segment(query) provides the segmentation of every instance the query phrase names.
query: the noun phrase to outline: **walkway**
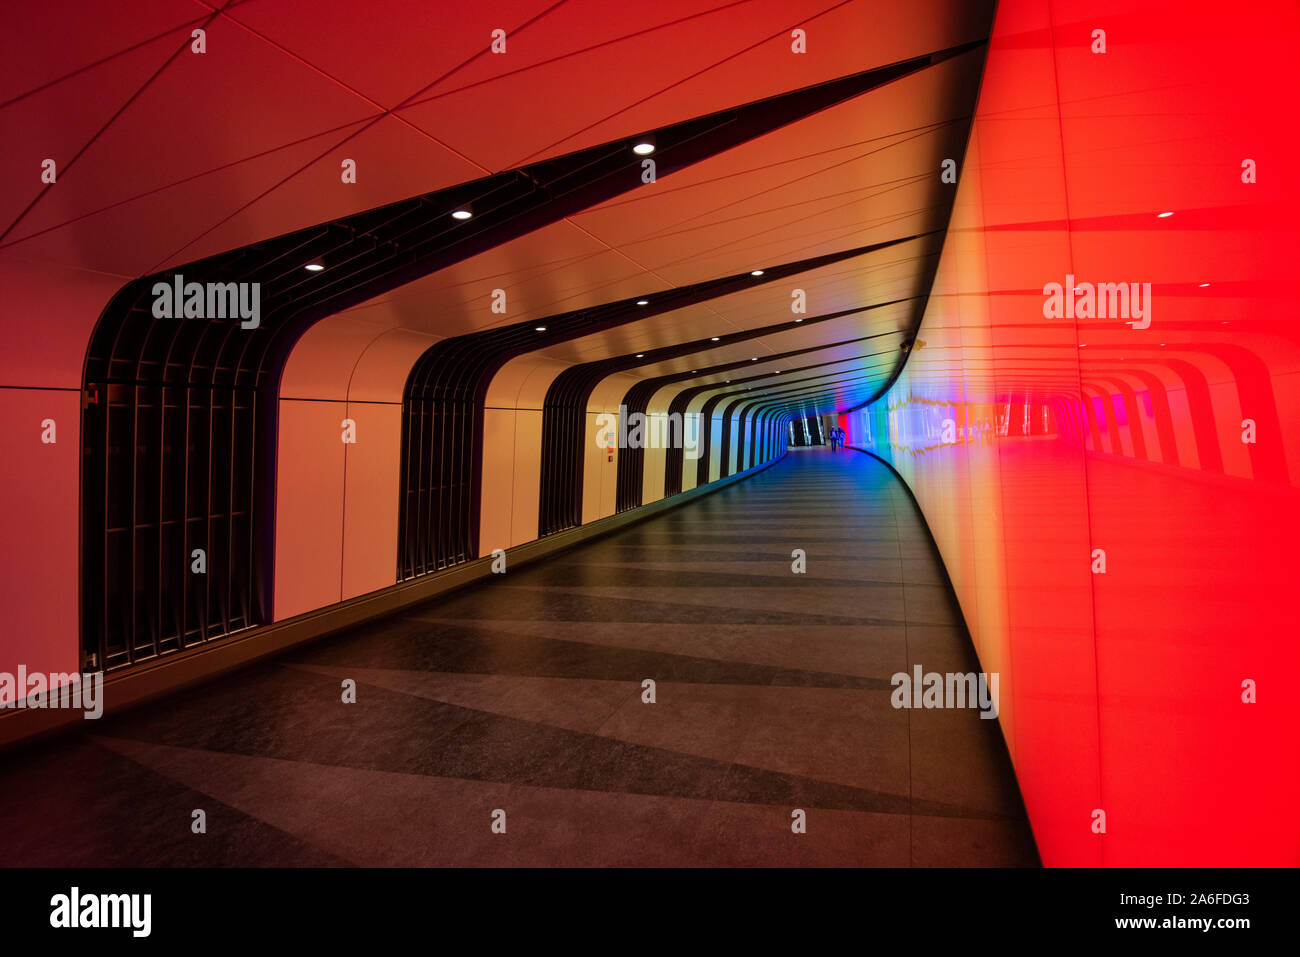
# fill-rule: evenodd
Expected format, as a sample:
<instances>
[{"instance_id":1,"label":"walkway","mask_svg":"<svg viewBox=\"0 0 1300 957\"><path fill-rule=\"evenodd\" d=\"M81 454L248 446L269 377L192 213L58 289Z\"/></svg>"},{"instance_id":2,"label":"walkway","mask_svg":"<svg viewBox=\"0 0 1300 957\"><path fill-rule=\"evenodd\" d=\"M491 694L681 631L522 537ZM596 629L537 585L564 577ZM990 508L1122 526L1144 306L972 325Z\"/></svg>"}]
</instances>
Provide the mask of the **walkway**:
<instances>
[{"instance_id":1,"label":"walkway","mask_svg":"<svg viewBox=\"0 0 1300 957\"><path fill-rule=\"evenodd\" d=\"M997 725L972 710L895 710L889 677L918 663L935 672L979 671L925 531L905 491L888 470L866 454L799 449L762 474L628 530L394 617L362 627L69 736L0 757L0 829L8 865L1034 865L1037 857ZM807 574L791 573L791 551L806 550ZM340 703L343 679L357 682L357 703ZM806 811L806 834L791 833L793 809ZM206 812L207 834L191 833L193 810ZM656 704L642 703L642 680L655 681ZM492 833L492 813L505 810L506 834Z\"/></svg>"}]
</instances>

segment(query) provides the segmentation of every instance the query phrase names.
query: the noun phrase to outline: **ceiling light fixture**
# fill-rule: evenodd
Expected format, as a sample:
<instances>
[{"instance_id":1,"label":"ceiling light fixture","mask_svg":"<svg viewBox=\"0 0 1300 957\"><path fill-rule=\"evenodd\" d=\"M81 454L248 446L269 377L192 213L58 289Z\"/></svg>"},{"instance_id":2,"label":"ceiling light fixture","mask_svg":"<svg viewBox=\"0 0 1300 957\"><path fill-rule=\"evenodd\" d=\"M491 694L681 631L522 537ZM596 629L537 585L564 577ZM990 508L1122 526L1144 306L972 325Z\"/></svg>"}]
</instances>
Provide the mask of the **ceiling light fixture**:
<instances>
[{"instance_id":1,"label":"ceiling light fixture","mask_svg":"<svg viewBox=\"0 0 1300 957\"><path fill-rule=\"evenodd\" d=\"M472 211L467 207L463 207L455 210L450 214L454 219L461 220L468 220L473 216Z\"/></svg>"},{"instance_id":2,"label":"ceiling light fixture","mask_svg":"<svg viewBox=\"0 0 1300 957\"><path fill-rule=\"evenodd\" d=\"M710 339L715 342L720 341L720 337L715 336Z\"/></svg>"},{"instance_id":3,"label":"ceiling light fixture","mask_svg":"<svg viewBox=\"0 0 1300 957\"><path fill-rule=\"evenodd\" d=\"M636 306L644 306L648 305L648 300L642 299L636 302Z\"/></svg>"},{"instance_id":4,"label":"ceiling light fixture","mask_svg":"<svg viewBox=\"0 0 1300 957\"><path fill-rule=\"evenodd\" d=\"M639 156L647 156L655 152L656 146L653 135L646 135L638 138L632 148L634 153Z\"/></svg>"},{"instance_id":5,"label":"ceiling light fixture","mask_svg":"<svg viewBox=\"0 0 1300 957\"><path fill-rule=\"evenodd\" d=\"M547 330L547 326L537 326L536 328L535 326L535 331L539 332L543 332Z\"/></svg>"},{"instance_id":6,"label":"ceiling light fixture","mask_svg":"<svg viewBox=\"0 0 1300 957\"><path fill-rule=\"evenodd\" d=\"M1170 217L1175 214L1171 211L1168 211L1157 214L1157 218L1166 218Z\"/></svg>"},{"instance_id":7,"label":"ceiling light fixture","mask_svg":"<svg viewBox=\"0 0 1300 957\"><path fill-rule=\"evenodd\" d=\"M644 358L644 354L636 354L636 358L641 359L639 358Z\"/></svg>"},{"instance_id":8,"label":"ceiling light fixture","mask_svg":"<svg viewBox=\"0 0 1300 957\"><path fill-rule=\"evenodd\" d=\"M764 274L764 270L760 269L755 270L751 271L751 276L756 276L754 277L760 276Z\"/></svg>"},{"instance_id":9,"label":"ceiling light fixture","mask_svg":"<svg viewBox=\"0 0 1300 957\"><path fill-rule=\"evenodd\" d=\"M1207 281L1207 283L1203 283L1199 284L1199 288L1205 288L1209 286L1210 285Z\"/></svg>"},{"instance_id":10,"label":"ceiling light fixture","mask_svg":"<svg viewBox=\"0 0 1300 957\"><path fill-rule=\"evenodd\" d=\"M324 265L318 262L313 262L308 264L304 267L307 271L316 272L324 270Z\"/></svg>"}]
</instances>

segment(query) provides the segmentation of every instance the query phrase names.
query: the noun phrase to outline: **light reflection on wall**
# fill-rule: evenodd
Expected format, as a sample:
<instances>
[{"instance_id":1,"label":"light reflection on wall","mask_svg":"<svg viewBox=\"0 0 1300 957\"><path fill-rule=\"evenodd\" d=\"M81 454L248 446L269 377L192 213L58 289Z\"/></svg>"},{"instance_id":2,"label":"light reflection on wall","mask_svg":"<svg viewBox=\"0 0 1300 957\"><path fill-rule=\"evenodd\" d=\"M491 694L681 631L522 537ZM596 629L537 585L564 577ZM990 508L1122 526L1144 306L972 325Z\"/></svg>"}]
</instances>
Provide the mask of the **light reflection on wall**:
<instances>
[{"instance_id":1,"label":"light reflection on wall","mask_svg":"<svg viewBox=\"0 0 1300 957\"><path fill-rule=\"evenodd\" d=\"M1291 52L1300 36L1300 7L1279 0L1252 6L1249 17L1202 0L1177 6L1002 0L948 237L919 336L904 372L880 401L840 415L851 444L887 458L912 488L944 558L984 670L1002 673L1002 725L1044 862L1049 865L1294 865L1300 862L1300 721L1294 682L1300 668L1296 581L1300 579L1300 281L1300 207L1289 179L1300 140L1287 108L1300 88ZM1043 287L1069 278L1098 283L1151 283L1149 326L1117 314L1048 316ZM1097 28L1107 31L1107 52L1093 53ZM1255 183L1244 180L1247 157L1259 172Z\"/></svg>"},{"instance_id":2,"label":"light reflection on wall","mask_svg":"<svg viewBox=\"0 0 1300 957\"><path fill-rule=\"evenodd\" d=\"M910 455L922 454L957 444L991 444L996 437L1057 436L1056 416L1048 403L1020 398L1002 400L991 403L955 405L949 402L908 395L900 398L889 398L857 413L861 417L864 445L877 452L870 421L871 411L883 409L888 415L880 435L891 453Z\"/></svg>"}]
</instances>

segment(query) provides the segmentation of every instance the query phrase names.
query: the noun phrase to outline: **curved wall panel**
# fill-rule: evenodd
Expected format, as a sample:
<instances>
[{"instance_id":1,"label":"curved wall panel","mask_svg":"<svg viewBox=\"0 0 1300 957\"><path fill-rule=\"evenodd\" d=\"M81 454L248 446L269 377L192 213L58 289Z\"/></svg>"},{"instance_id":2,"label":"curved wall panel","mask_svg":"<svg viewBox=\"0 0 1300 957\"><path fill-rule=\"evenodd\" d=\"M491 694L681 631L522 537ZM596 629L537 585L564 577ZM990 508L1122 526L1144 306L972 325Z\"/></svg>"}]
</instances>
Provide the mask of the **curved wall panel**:
<instances>
[{"instance_id":1,"label":"curved wall panel","mask_svg":"<svg viewBox=\"0 0 1300 957\"><path fill-rule=\"evenodd\" d=\"M415 360L435 341L433 336L372 321L359 321L345 312L318 322L295 345L286 364L279 395L280 428L278 432L274 620L281 620L396 583L396 570L402 387ZM343 420L355 423L355 443L343 444Z\"/></svg>"}]
</instances>

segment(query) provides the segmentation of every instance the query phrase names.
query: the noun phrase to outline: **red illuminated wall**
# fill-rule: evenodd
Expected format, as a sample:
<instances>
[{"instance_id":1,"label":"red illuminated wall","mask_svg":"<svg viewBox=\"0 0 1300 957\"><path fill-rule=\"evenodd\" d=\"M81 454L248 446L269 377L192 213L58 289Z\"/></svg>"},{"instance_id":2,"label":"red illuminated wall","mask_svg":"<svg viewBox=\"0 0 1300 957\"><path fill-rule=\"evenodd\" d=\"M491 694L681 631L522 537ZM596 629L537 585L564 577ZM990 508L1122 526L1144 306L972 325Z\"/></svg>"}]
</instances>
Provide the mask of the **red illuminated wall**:
<instances>
[{"instance_id":1,"label":"red illuminated wall","mask_svg":"<svg viewBox=\"0 0 1300 957\"><path fill-rule=\"evenodd\" d=\"M10 429L0 468L0 540L9 559L0 578L0 605L5 621L0 637L0 671L14 674L21 663L31 672L64 673L80 671L78 631L79 481L82 365L90 330L104 305L127 277L23 260L8 252L0 252L0 323L5 343L0 352L0 415ZM0 707L10 703L8 692L0 693ZM52 434L43 424L53 422Z\"/></svg>"},{"instance_id":2,"label":"red illuminated wall","mask_svg":"<svg viewBox=\"0 0 1300 957\"><path fill-rule=\"evenodd\" d=\"M888 458L911 486L937 539L985 670L1002 673L1002 723L1044 862L1049 865L1296 865L1300 860L1296 589L1300 538L1300 323L1297 316L1296 96L1300 6L1284 0L1246 6L1204 2L1172 4L1002 0L949 234L930 302L906 370L884 398L843 417L850 443ZM1150 325L1118 315L1048 316L1044 288L1069 276L1084 296L1087 283L1151 283ZM1256 684L1257 703L1243 703L1243 682ZM1243 182L1244 160L1254 160L1257 182ZM1105 30L1106 52L1093 52L1095 30ZM1093 832L1097 809L1105 811L1105 833Z\"/></svg>"}]
</instances>

